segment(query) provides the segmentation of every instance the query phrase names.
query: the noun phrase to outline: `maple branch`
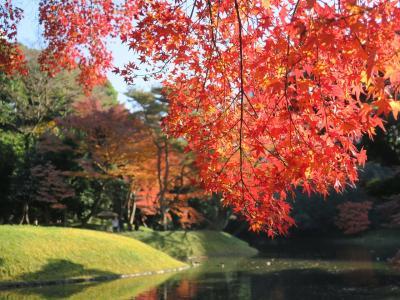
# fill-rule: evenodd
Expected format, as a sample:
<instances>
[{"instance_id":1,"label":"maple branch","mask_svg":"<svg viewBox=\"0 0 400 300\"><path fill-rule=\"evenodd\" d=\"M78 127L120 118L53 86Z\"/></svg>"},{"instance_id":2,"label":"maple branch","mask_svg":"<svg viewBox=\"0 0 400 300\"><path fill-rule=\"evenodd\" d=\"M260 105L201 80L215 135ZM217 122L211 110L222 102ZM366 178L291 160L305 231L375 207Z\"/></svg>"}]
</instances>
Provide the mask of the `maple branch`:
<instances>
[{"instance_id":1,"label":"maple branch","mask_svg":"<svg viewBox=\"0 0 400 300\"><path fill-rule=\"evenodd\" d=\"M232 100L227 108L222 111L215 119L203 125L205 127L207 127L214 124L217 121L230 109L236 100L238 96L240 93L240 92L236 94L235 97L232 98Z\"/></svg>"},{"instance_id":2,"label":"maple branch","mask_svg":"<svg viewBox=\"0 0 400 300\"><path fill-rule=\"evenodd\" d=\"M195 0L193 4L193 5L189 18L191 19L193 16L194 12L197 2L197 0Z\"/></svg>"},{"instance_id":3,"label":"maple branch","mask_svg":"<svg viewBox=\"0 0 400 300\"><path fill-rule=\"evenodd\" d=\"M247 101L252 109L255 115L255 118L258 118L258 114L251 102L249 98L245 92L244 95L247 100ZM251 115L250 112L249 114Z\"/></svg>"},{"instance_id":4,"label":"maple branch","mask_svg":"<svg viewBox=\"0 0 400 300\"><path fill-rule=\"evenodd\" d=\"M218 10L216 24L214 24L214 18L212 12L212 4L210 0L207 0L207 4L210 21L211 29L211 37L213 49L214 49L216 53L220 63L222 67L223 76L224 80L224 87L225 89L226 77L227 79L226 72L227 74L226 69L223 57L217 45L217 37L215 32L214 31L214 27L216 28L216 32L218 32L219 14L219 7L218 5ZM209 58L209 62L211 62L213 54L214 53L212 53ZM207 78L208 77L206 77L205 81L203 85L203 90L206 84ZM209 68L207 68L207 74L206 76L208 76Z\"/></svg>"},{"instance_id":5,"label":"maple branch","mask_svg":"<svg viewBox=\"0 0 400 300\"><path fill-rule=\"evenodd\" d=\"M297 0L296 4L295 5L294 10L293 10L290 22L292 22L295 15L297 11L300 1L301 0Z\"/></svg>"},{"instance_id":6,"label":"maple branch","mask_svg":"<svg viewBox=\"0 0 400 300\"><path fill-rule=\"evenodd\" d=\"M257 137L256 139L265 151L274 157L280 160L285 166L286 167L288 167L288 165L284 158L282 156L277 149L278 149L273 139L273 138L268 130L266 130L266 132L271 140L273 146L276 153L272 152L272 151L265 147L264 143L262 143Z\"/></svg>"},{"instance_id":7,"label":"maple branch","mask_svg":"<svg viewBox=\"0 0 400 300\"><path fill-rule=\"evenodd\" d=\"M221 55L217 46L216 35L215 37L214 28L214 24L212 10L212 5L210 0L207 0L207 4L209 12L210 21L211 25L211 38L215 49L220 59L221 57Z\"/></svg>"},{"instance_id":8,"label":"maple branch","mask_svg":"<svg viewBox=\"0 0 400 300\"><path fill-rule=\"evenodd\" d=\"M142 74L135 73L134 76L134 78L147 77L153 76L164 72L164 70L168 67L170 62L175 58L176 58L177 55L178 54L170 56L159 68L158 66L158 70L153 69L156 71L149 72Z\"/></svg>"},{"instance_id":9,"label":"maple branch","mask_svg":"<svg viewBox=\"0 0 400 300\"><path fill-rule=\"evenodd\" d=\"M285 77L284 94L284 98L285 96L287 110L289 111L290 120L289 127L289 138L290 146L292 149L291 132L291 126L293 122L291 112L289 108L288 101L288 94L287 96L288 88L288 84L289 68L289 64L290 44L290 36L291 35L287 34L287 41L286 60L286 66ZM291 17L290 22L292 22L295 15L297 11L300 0L297 0Z\"/></svg>"},{"instance_id":10,"label":"maple branch","mask_svg":"<svg viewBox=\"0 0 400 300\"><path fill-rule=\"evenodd\" d=\"M233 156L239 151L239 147L235 149L229 156L220 170L219 172L218 170L217 176L221 175L227 165Z\"/></svg>"},{"instance_id":11,"label":"maple branch","mask_svg":"<svg viewBox=\"0 0 400 300\"><path fill-rule=\"evenodd\" d=\"M242 23L240 15L238 2L239 1L235 0L235 7L238 24L239 32L239 56L240 90L240 114L239 137L239 142L240 164L240 177L242 184L241 193L242 200L244 196L243 193L243 187L244 183L243 176L243 132L244 110L244 87L243 68L244 70L243 61L243 46L242 27Z\"/></svg>"}]
</instances>

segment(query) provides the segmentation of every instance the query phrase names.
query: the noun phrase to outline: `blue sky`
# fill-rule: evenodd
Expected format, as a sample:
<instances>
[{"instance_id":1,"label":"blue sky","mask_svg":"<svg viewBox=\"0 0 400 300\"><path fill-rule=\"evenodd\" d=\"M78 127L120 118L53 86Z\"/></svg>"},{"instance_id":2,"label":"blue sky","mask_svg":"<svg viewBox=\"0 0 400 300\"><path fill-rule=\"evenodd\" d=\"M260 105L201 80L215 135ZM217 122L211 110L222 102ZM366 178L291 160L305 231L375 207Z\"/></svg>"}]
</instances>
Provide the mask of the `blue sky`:
<instances>
[{"instance_id":1,"label":"blue sky","mask_svg":"<svg viewBox=\"0 0 400 300\"><path fill-rule=\"evenodd\" d=\"M16 6L22 8L24 11L24 18L20 23L18 27L18 35L17 37L19 42L31 48L41 49L45 47L45 42L41 35L41 29L39 24L38 11L38 6L39 0L16 0L14 2ZM109 43L109 48L112 52L114 57L114 64L117 66L122 66L130 61L135 61L135 57L118 39ZM109 71L108 78L114 87L118 91L120 102L125 103L125 97L123 94L127 91L128 87L120 76L116 75ZM154 81L146 82L140 79L138 79L133 87L137 89L148 90L153 86L158 84Z\"/></svg>"}]
</instances>

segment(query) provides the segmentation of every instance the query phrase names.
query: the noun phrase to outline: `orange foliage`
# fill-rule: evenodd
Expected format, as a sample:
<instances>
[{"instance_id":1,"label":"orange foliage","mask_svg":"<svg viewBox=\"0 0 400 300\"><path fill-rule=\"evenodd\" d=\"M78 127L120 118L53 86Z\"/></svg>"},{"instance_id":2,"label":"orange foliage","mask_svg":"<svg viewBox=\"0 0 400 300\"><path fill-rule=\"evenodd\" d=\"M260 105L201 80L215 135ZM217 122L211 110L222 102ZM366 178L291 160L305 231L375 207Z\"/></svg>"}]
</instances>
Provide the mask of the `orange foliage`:
<instances>
[{"instance_id":1,"label":"orange foliage","mask_svg":"<svg viewBox=\"0 0 400 300\"><path fill-rule=\"evenodd\" d=\"M78 150L83 154L87 153L89 155L80 159L80 163L84 170L81 176L87 176L100 177L104 176L115 177L120 177L124 176L132 179L138 176L142 172L144 162L154 155L154 148L151 142L149 133L141 121L133 117L122 104L109 108L102 107L101 102L93 99L86 99L76 104L75 109L75 113L67 118L58 120L58 125L64 130L64 134L71 137L76 140L79 146Z\"/></svg>"},{"instance_id":2,"label":"orange foliage","mask_svg":"<svg viewBox=\"0 0 400 300\"><path fill-rule=\"evenodd\" d=\"M164 197L165 204L168 208L167 217L171 221L173 216L177 217L179 223L182 228L188 228L203 220L203 216L193 208L188 205L188 200L195 197L204 198L206 195L205 191L196 185L194 177L196 175L193 171L193 162L187 159L187 154L181 152L171 147L168 153L168 180L166 190ZM136 178L134 187L136 187L135 196L137 200L137 205L145 215L154 215L160 212L162 203L160 203L160 188L157 167L157 157L152 157L147 160L140 174ZM160 157L161 167L161 174L165 174L165 153L162 152Z\"/></svg>"}]
</instances>

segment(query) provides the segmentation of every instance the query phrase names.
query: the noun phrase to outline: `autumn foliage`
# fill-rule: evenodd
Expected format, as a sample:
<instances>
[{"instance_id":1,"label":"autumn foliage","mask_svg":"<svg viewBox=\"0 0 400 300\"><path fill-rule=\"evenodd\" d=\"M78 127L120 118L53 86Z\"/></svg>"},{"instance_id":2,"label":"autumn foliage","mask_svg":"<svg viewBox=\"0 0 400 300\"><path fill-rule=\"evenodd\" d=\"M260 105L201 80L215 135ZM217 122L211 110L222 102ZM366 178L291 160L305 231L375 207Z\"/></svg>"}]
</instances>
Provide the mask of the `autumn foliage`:
<instances>
[{"instance_id":1,"label":"autumn foliage","mask_svg":"<svg viewBox=\"0 0 400 300\"><path fill-rule=\"evenodd\" d=\"M164 120L165 128L172 136L184 138L188 143L188 150L195 150L200 174L207 190L224 194L224 204L232 206L235 212L242 214L254 230L265 230L270 236L285 233L294 222L290 215L290 207L286 200L299 186L307 193L317 192L326 196L331 187L340 192L349 184L354 185L358 178L357 168L366 161L366 151L355 146L364 134L374 137L376 127L384 128L382 116L392 112L396 118L400 105L397 100L400 83L399 47L400 43L400 9L396 0L292 1L266 0L185 0L127 0L123 1L101 0L41 0L40 5L40 21L44 28L44 35L49 43L41 58L42 67L52 72L62 68L79 68L81 72L80 80L88 90L103 80L107 70L112 68L111 55L105 47L109 38L118 37L139 57L140 64L132 62L115 71L130 81L139 76L147 77L152 76L163 81L170 107L169 116ZM142 64L146 70L145 74L138 71Z\"/></svg>"},{"instance_id":2,"label":"autumn foliage","mask_svg":"<svg viewBox=\"0 0 400 300\"><path fill-rule=\"evenodd\" d=\"M346 234L354 234L362 232L368 229L370 222L368 214L372 207L372 201L364 201L362 202L346 202L339 205L338 206L339 213L336 220L336 224L338 228L342 230Z\"/></svg>"},{"instance_id":3,"label":"autumn foliage","mask_svg":"<svg viewBox=\"0 0 400 300\"><path fill-rule=\"evenodd\" d=\"M62 209L66 207L62 202L62 200L67 199L74 196L74 192L72 188L65 183L66 177L62 171L56 169L52 164L48 162L44 165L37 165L32 168L31 171L32 176L37 183L37 188L34 196L34 200L39 202L46 203L52 208Z\"/></svg>"},{"instance_id":4,"label":"autumn foliage","mask_svg":"<svg viewBox=\"0 0 400 300\"><path fill-rule=\"evenodd\" d=\"M17 26L22 17L22 9L13 6L11 0L5 0L0 3L0 71L10 75L16 73L14 72L26 73L25 63L24 61L25 59L23 54L16 42Z\"/></svg>"},{"instance_id":5,"label":"autumn foliage","mask_svg":"<svg viewBox=\"0 0 400 300\"><path fill-rule=\"evenodd\" d=\"M201 214L187 204L188 199L199 195L203 197L203 191L193 184L196 173L193 173L192 160L188 160L187 155L172 146L168 146L168 151L161 150L158 157L157 147L154 141L154 130L135 115L131 113L122 105L117 105L110 107L103 106L101 102L95 99L90 98L77 102L74 106L74 112L66 117L57 119L52 130L54 134L44 134L39 145L39 149L42 153L72 151L80 168L76 170L64 171L63 174L72 177L80 177L99 180L122 179L127 185L129 192L123 203L128 212L128 218L133 224L136 208L140 209L141 215L156 215L165 214L167 221L176 218L181 227L187 228L202 220ZM60 138L70 142L70 147L62 142ZM54 197L59 197L56 192Z\"/></svg>"},{"instance_id":6,"label":"autumn foliage","mask_svg":"<svg viewBox=\"0 0 400 300\"><path fill-rule=\"evenodd\" d=\"M135 176L134 188L136 188L135 193L137 204L143 214L148 215L165 214L166 222L172 222L175 218L181 228L189 228L197 224L202 222L204 218L201 213L189 205L188 200L195 198L207 198L207 193L198 185L197 180L198 175L195 171L192 160L188 159L186 154L171 147L168 152L168 166L165 165L165 153L161 154L160 161L160 175L158 171L157 156L147 159L143 167L142 171ZM160 180L165 181L165 191L161 198L161 193L164 186L163 182L160 186ZM167 178L164 178L167 168Z\"/></svg>"},{"instance_id":7,"label":"autumn foliage","mask_svg":"<svg viewBox=\"0 0 400 300\"><path fill-rule=\"evenodd\" d=\"M399 228L400 226L400 195L396 194L398 195L393 195L389 197L384 202L377 205L376 210L381 218L382 222L385 227L394 228Z\"/></svg>"},{"instance_id":8,"label":"autumn foliage","mask_svg":"<svg viewBox=\"0 0 400 300\"><path fill-rule=\"evenodd\" d=\"M127 110L123 105L118 105L111 107L103 107L101 102L95 99L89 98L79 102L75 106L75 112L66 118L56 120L57 124L64 136L71 139L77 143L77 152L83 154L87 153L89 155L83 156L78 160L84 171L84 173L75 175L98 177L113 177L128 176L133 177L136 173L140 172L143 162L154 154L149 139L149 133L141 121L131 116Z\"/></svg>"}]
</instances>

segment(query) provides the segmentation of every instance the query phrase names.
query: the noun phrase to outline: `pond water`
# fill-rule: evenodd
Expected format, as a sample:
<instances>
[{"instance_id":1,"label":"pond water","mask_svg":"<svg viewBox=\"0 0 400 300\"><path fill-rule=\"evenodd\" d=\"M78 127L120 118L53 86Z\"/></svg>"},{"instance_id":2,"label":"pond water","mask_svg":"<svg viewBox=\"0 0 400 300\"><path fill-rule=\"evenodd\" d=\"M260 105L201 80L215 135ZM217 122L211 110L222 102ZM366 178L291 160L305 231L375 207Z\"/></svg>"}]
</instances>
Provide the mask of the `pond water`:
<instances>
[{"instance_id":1,"label":"pond water","mask_svg":"<svg viewBox=\"0 0 400 300\"><path fill-rule=\"evenodd\" d=\"M205 261L188 271L176 274L117 280L108 282L9 290L0 292L0 299L30 299L127 299L150 300L200 299L210 300L219 299L257 300L262 299L293 300L312 299L400 299L400 272L390 267L385 261L385 257L379 257L376 252L359 246L337 245L329 247L320 243L302 245L295 244L269 248L256 258L222 258Z\"/></svg>"}]
</instances>

